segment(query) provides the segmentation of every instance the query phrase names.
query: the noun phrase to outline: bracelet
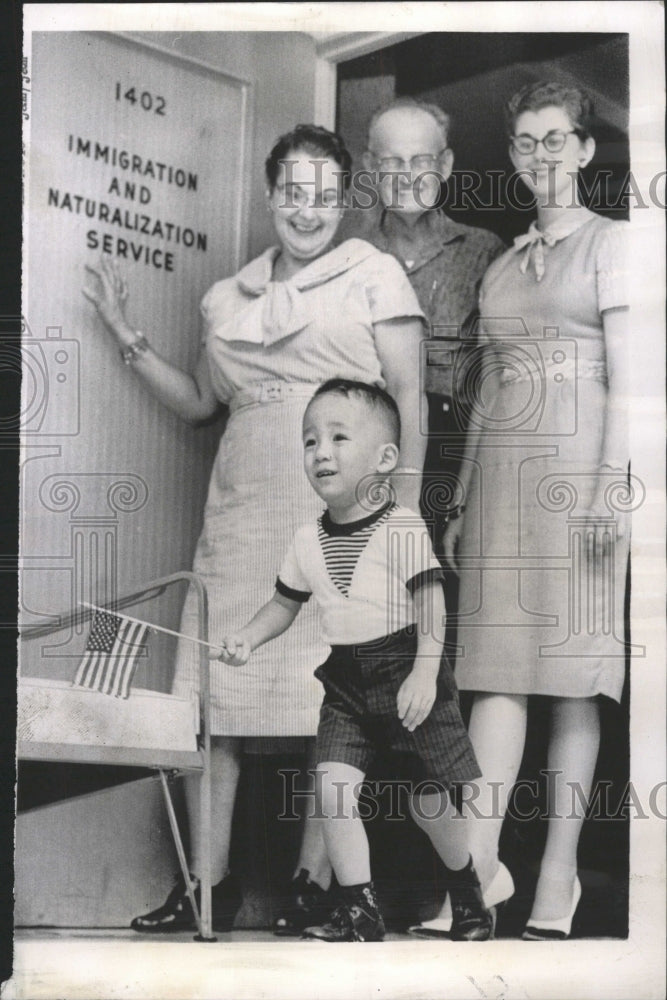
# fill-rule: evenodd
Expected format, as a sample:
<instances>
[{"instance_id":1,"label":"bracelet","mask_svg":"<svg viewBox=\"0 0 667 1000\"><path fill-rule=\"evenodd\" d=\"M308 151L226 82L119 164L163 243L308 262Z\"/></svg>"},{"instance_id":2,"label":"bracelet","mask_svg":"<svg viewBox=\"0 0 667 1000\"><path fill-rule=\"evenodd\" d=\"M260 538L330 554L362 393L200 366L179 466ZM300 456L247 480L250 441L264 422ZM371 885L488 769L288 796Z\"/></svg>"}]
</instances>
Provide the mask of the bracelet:
<instances>
[{"instance_id":1,"label":"bracelet","mask_svg":"<svg viewBox=\"0 0 667 1000\"><path fill-rule=\"evenodd\" d=\"M448 512L445 517L445 524L452 520L457 520L464 512L466 508L466 504L462 504Z\"/></svg>"},{"instance_id":2,"label":"bracelet","mask_svg":"<svg viewBox=\"0 0 667 1000\"><path fill-rule=\"evenodd\" d=\"M125 348L121 348L120 353L124 364L129 365L134 364L148 349L150 345L144 335L138 331L136 331L138 339Z\"/></svg>"}]
</instances>

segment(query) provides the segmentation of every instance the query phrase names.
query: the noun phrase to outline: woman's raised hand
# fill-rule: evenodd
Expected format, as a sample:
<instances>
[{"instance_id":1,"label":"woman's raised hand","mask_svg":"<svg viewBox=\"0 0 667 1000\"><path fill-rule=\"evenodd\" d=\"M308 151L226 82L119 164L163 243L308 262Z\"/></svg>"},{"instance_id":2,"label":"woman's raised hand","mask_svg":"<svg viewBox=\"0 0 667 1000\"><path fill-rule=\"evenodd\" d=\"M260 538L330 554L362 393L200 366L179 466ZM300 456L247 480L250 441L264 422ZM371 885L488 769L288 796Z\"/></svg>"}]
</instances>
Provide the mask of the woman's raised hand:
<instances>
[{"instance_id":1,"label":"woman's raised hand","mask_svg":"<svg viewBox=\"0 0 667 1000\"><path fill-rule=\"evenodd\" d=\"M102 257L97 266L86 265L86 270L94 278L94 288L84 286L82 290L84 295L95 307L102 320L121 342L136 340L136 335L127 322L125 315L125 308L128 297L128 289L125 279L121 276L117 261L109 257Z\"/></svg>"},{"instance_id":2,"label":"woman's raised hand","mask_svg":"<svg viewBox=\"0 0 667 1000\"><path fill-rule=\"evenodd\" d=\"M182 370L165 359L148 342L145 336L128 323L125 314L128 292L127 284L119 269L117 261L105 255L96 265L86 265L87 281L82 290L84 295L94 306L98 314L115 338L124 361L136 372L152 395L180 418L195 426L213 416L218 410L219 402L213 387L205 349L201 349L194 372L190 373Z\"/></svg>"}]
</instances>

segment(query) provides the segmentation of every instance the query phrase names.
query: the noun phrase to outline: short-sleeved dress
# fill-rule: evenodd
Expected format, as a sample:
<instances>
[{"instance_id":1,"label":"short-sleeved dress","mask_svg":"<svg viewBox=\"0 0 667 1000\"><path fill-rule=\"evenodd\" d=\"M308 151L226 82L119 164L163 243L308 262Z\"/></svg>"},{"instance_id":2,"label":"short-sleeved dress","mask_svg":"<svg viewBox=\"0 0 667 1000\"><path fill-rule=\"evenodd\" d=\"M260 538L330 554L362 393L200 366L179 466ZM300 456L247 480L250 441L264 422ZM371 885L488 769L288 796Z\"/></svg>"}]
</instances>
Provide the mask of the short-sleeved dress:
<instances>
[{"instance_id":1,"label":"short-sleeved dress","mask_svg":"<svg viewBox=\"0 0 667 1000\"><path fill-rule=\"evenodd\" d=\"M423 317L414 293L398 262L364 241L352 238L308 265L286 282L272 282L272 266L279 248L271 248L231 278L215 283L202 300L206 345L215 393L231 412L215 460L193 568L205 581L209 599L209 631L213 640L243 625L273 593L282 558L298 526L320 514L322 503L308 484L303 468L301 421L307 402L321 382L338 375L385 386L374 338L374 323L401 317ZM315 609L305 608L288 632L257 650L243 668L212 663L212 732L221 735L256 736L301 736L315 734L322 691L312 672L328 656L329 648L322 640ZM181 694L197 686L198 659L192 643L179 643L174 691ZM187 597L180 630L195 635L194 601Z\"/></svg>"},{"instance_id":2,"label":"short-sleeved dress","mask_svg":"<svg viewBox=\"0 0 667 1000\"><path fill-rule=\"evenodd\" d=\"M482 336L501 381L496 393L480 387L478 412L471 418L480 422L481 436L462 528L457 676L458 687L468 690L575 697L603 694L620 701L624 677L624 632L623 605L628 549L628 536L615 543L614 556L592 561L586 555L580 518L591 499L599 469L607 388L602 311L628 305L624 277L624 247L627 224L582 212L579 227L554 244L542 246L544 271L539 281L533 262L522 271L521 264L532 249L511 249L491 265L482 283L481 296ZM624 474L609 471L610 502L623 491Z\"/></svg>"}]
</instances>

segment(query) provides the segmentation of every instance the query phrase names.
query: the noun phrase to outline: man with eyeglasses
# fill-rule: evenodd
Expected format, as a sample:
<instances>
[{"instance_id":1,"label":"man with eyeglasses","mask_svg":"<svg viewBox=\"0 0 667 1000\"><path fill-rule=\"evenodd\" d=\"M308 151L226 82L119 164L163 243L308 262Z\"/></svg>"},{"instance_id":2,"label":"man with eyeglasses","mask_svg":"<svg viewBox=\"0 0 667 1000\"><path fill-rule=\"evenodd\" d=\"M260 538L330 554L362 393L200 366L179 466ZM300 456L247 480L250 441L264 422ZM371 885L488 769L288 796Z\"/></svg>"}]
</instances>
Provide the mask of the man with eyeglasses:
<instances>
[{"instance_id":1,"label":"man with eyeglasses","mask_svg":"<svg viewBox=\"0 0 667 1000\"><path fill-rule=\"evenodd\" d=\"M452 483L461 463L458 455L442 455L442 449L452 445L462 455L466 425L464 393L475 380L466 377L461 347L470 348L480 280L489 265L505 248L500 238L487 230L455 222L440 208L441 186L452 173L454 155L448 144L449 117L439 106L410 98L399 98L375 112L369 123L368 149L362 162L375 181L379 204L349 213L344 236L356 235L398 258L407 273L428 322L431 340L425 345L423 375L429 406L428 426L429 438L424 470L423 511L437 551L441 550L442 535L447 517L457 515L460 498L455 494L448 503L447 490L439 490L438 483ZM456 594L448 594L448 610L453 606ZM456 371L461 371L461 379L455 380ZM447 589L456 589L454 579Z\"/></svg>"},{"instance_id":2,"label":"man with eyeglasses","mask_svg":"<svg viewBox=\"0 0 667 1000\"><path fill-rule=\"evenodd\" d=\"M455 364L473 344L470 338L476 313L479 283L488 265L506 249L500 239L489 231L455 222L440 208L442 183L451 175L454 156L448 142L449 116L437 106L408 98L398 99L376 111L369 123L368 148L362 163L372 177L378 194L377 205L349 211L338 232L345 230L343 238L356 236L395 256L402 265L416 293L429 326L429 339L424 343L422 377L428 400L428 433L421 506L436 552L443 563L447 621L445 644L450 657L455 643L454 615L458 598L458 579L442 560L442 540L447 519L460 513L462 499L455 485L464 448L466 423L463 397L475 379L463 378L454 384ZM424 849L408 829L401 832L400 849L413 857L416 865L405 864L406 870L422 871L421 877L428 878L432 861L419 854ZM356 201L363 200L359 185Z\"/></svg>"}]
</instances>

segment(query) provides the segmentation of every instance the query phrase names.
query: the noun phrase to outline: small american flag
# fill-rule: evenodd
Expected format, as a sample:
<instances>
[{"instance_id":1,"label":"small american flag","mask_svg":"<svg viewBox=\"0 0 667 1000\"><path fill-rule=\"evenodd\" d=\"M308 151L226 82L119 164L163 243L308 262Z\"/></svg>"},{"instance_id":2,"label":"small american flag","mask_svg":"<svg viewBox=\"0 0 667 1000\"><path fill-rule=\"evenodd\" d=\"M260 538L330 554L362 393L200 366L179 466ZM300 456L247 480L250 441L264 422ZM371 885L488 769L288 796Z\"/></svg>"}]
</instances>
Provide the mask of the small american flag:
<instances>
[{"instance_id":1,"label":"small american flag","mask_svg":"<svg viewBox=\"0 0 667 1000\"><path fill-rule=\"evenodd\" d=\"M107 612L98 612L94 616L89 637L73 685L90 689L118 697L128 698L138 659L143 654L148 626Z\"/></svg>"}]
</instances>

